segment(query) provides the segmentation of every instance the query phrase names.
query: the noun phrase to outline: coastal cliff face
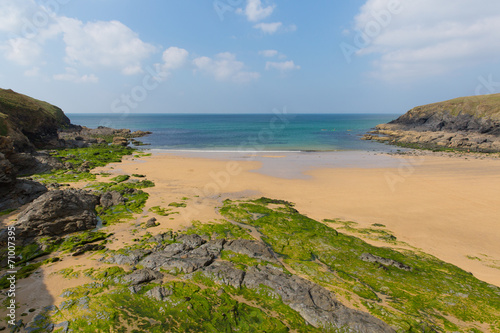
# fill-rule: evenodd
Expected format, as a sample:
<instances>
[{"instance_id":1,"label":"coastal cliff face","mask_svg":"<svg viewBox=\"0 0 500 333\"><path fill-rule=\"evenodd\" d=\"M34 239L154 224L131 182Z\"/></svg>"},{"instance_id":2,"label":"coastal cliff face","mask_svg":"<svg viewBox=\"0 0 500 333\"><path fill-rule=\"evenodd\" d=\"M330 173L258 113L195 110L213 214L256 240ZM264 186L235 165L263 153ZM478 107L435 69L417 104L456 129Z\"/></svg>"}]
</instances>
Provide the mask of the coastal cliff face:
<instances>
[{"instance_id":1,"label":"coastal cliff face","mask_svg":"<svg viewBox=\"0 0 500 333\"><path fill-rule=\"evenodd\" d=\"M500 94L464 97L442 102L416 107L397 119L386 124L378 125L375 130L366 135L363 139L374 140L394 144L419 148L447 148L483 152L500 152Z\"/></svg>"},{"instance_id":2,"label":"coastal cliff face","mask_svg":"<svg viewBox=\"0 0 500 333\"><path fill-rule=\"evenodd\" d=\"M71 126L69 118L65 115L61 109L46 102L40 101L24 95L15 92L11 90L0 89L0 136L12 138L12 143L17 152L21 152L32 151L36 148L47 148L59 146L58 139L58 130L62 128L67 128Z\"/></svg>"}]
</instances>

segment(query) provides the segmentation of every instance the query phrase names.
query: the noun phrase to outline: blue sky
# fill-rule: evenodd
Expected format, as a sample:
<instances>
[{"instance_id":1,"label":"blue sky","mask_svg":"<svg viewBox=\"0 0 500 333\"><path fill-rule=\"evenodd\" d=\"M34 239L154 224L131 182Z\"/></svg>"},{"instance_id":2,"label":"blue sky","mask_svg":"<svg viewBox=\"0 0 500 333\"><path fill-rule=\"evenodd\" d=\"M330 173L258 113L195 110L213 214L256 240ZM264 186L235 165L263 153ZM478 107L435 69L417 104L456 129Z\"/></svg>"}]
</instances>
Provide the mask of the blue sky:
<instances>
[{"instance_id":1,"label":"blue sky","mask_svg":"<svg viewBox=\"0 0 500 333\"><path fill-rule=\"evenodd\" d=\"M289 112L302 113L403 113L415 106L462 96L500 92L500 2L496 0L354 0L347 1L214 0L0 0L0 87L11 89L60 106L66 113L266 113L286 107Z\"/></svg>"}]
</instances>

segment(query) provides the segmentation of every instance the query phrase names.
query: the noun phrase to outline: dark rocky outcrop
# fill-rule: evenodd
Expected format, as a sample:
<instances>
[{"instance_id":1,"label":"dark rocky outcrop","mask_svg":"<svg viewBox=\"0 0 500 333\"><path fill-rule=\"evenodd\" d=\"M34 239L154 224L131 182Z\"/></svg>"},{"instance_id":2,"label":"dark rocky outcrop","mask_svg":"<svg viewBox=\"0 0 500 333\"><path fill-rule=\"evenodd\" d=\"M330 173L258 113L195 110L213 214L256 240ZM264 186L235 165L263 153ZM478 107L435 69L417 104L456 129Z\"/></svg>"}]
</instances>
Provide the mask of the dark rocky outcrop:
<instances>
[{"instance_id":1,"label":"dark rocky outcrop","mask_svg":"<svg viewBox=\"0 0 500 333\"><path fill-rule=\"evenodd\" d=\"M355 332L395 332L392 328L369 314L346 307L340 303L330 291L312 282L297 276L286 273L282 265L276 258L276 254L262 242L242 239L230 241L219 239L206 242L198 234L181 235L176 238L179 243L169 244L154 251L138 263L146 269L136 271L124 278L127 282L139 284L148 280L159 279L150 272L164 271L189 273L184 278L189 279L193 277L193 273L200 272L217 283L228 285L238 288L260 289L264 286L281 298L283 302L299 313L310 325L318 327L346 329ZM246 270L238 268L231 262L221 260L220 255L222 250L243 254L253 258L262 260L263 264L256 266L248 266ZM161 300L171 295L171 291L156 287L148 292L148 296Z\"/></svg>"},{"instance_id":2,"label":"dark rocky outcrop","mask_svg":"<svg viewBox=\"0 0 500 333\"><path fill-rule=\"evenodd\" d=\"M61 236L78 231L88 230L96 227L98 221L95 211L95 207L98 202L98 197L85 191L77 190L54 190L44 194L30 204L24 211L19 214L16 224L17 236L20 239L29 240L41 236Z\"/></svg>"},{"instance_id":3,"label":"dark rocky outcrop","mask_svg":"<svg viewBox=\"0 0 500 333\"><path fill-rule=\"evenodd\" d=\"M449 148L469 151L488 152L500 152L500 94L466 97L451 100L417 107L409 111L397 119L386 124L378 125L375 130L364 136L364 139L425 148Z\"/></svg>"},{"instance_id":4,"label":"dark rocky outcrop","mask_svg":"<svg viewBox=\"0 0 500 333\"><path fill-rule=\"evenodd\" d=\"M0 185L0 211L10 209L16 209L22 206L31 202L39 197L43 194L47 192L47 187L40 183L28 180L19 180L7 185L6 184Z\"/></svg>"}]
</instances>

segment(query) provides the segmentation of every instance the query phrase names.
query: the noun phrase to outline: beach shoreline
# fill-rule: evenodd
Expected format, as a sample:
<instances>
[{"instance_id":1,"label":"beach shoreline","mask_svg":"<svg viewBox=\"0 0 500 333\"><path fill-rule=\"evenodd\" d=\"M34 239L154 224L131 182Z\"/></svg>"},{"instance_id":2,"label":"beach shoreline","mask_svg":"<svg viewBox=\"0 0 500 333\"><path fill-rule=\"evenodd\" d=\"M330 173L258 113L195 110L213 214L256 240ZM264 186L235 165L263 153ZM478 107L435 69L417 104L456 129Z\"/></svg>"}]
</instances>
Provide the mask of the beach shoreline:
<instances>
[{"instance_id":1,"label":"beach shoreline","mask_svg":"<svg viewBox=\"0 0 500 333\"><path fill-rule=\"evenodd\" d=\"M293 202L301 213L319 221L326 219L338 219L357 222L360 227L369 227L375 224L383 225L402 242L472 273L478 278L494 285L500 285L500 234L497 218L500 214L500 176L497 171L500 166L500 160L426 154L415 156L382 154L371 152L330 153L313 159L306 153L301 156L309 156L307 163L295 154L260 153L256 155L207 154L170 152L154 150L151 156L138 159L126 158L122 163L108 166L96 171L146 174L157 186L149 190L151 197L147 207L164 204L182 197L191 198L186 208L176 217L160 221L160 228L179 230L189 226L194 219L207 223L221 218L214 209L226 198L234 199L264 196ZM293 169L280 177L268 170L286 170ZM349 164L339 156L345 157L352 154Z\"/></svg>"}]
</instances>

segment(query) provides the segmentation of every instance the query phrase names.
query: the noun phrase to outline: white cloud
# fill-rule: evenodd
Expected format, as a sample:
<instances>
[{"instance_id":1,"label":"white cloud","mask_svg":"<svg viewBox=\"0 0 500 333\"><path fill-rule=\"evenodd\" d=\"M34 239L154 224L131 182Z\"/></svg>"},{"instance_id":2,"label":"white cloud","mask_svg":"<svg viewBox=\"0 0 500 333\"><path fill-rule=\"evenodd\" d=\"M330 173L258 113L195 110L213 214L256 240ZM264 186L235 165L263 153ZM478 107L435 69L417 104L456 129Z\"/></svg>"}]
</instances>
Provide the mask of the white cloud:
<instances>
[{"instance_id":1,"label":"white cloud","mask_svg":"<svg viewBox=\"0 0 500 333\"><path fill-rule=\"evenodd\" d=\"M170 70L179 68L183 66L186 62L189 55L189 53L187 50L176 47L171 47L164 51L162 59L163 59L164 63L164 68Z\"/></svg>"},{"instance_id":2,"label":"white cloud","mask_svg":"<svg viewBox=\"0 0 500 333\"><path fill-rule=\"evenodd\" d=\"M259 51L259 55L261 55L268 58L277 56L280 53L276 50L261 50L263 51Z\"/></svg>"},{"instance_id":3,"label":"white cloud","mask_svg":"<svg viewBox=\"0 0 500 333\"><path fill-rule=\"evenodd\" d=\"M283 25L282 22L276 22L272 23L259 23L253 26L256 29L258 29L262 31L263 33L272 34L276 33L282 26Z\"/></svg>"},{"instance_id":4,"label":"white cloud","mask_svg":"<svg viewBox=\"0 0 500 333\"><path fill-rule=\"evenodd\" d=\"M32 40L20 37L14 38L8 40L0 46L0 50L3 51L5 58L9 60L18 64L27 66L33 63L39 56L42 52L42 48L39 44Z\"/></svg>"},{"instance_id":5,"label":"white cloud","mask_svg":"<svg viewBox=\"0 0 500 333\"><path fill-rule=\"evenodd\" d=\"M290 60L291 61L277 62L269 62L271 61L266 62L266 70L276 69L277 70L281 71L282 73L285 72L294 70L298 70L302 67L295 65L294 61Z\"/></svg>"},{"instance_id":6,"label":"white cloud","mask_svg":"<svg viewBox=\"0 0 500 333\"><path fill-rule=\"evenodd\" d=\"M351 45L358 49L357 55L361 56L369 54L375 55L379 58L375 61L375 75L389 79L403 77L425 76L443 73L484 62L498 61L500 32L500 8L498 0L483 0L480 5L473 3L469 0L445 0L439 1L425 0L401 2L400 7L390 7L391 0L368 0L361 8L355 19L356 34ZM361 44L360 34L364 33L365 46Z\"/></svg>"},{"instance_id":7,"label":"white cloud","mask_svg":"<svg viewBox=\"0 0 500 333\"><path fill-rule=\"evenodd\" d=\"M162 58L163 62L155 65L156 70L158 74L157 79L161 80L165 80L171 73L171 71L182 67L186 64L189 56L189 52L184 49L176 47L170 47L163 52Z\"/></svg>"},{"instance_id":8,"label":"white cloud","mask_svg":"<svg viewBox=\"0 0 500 333\"><path fill-rule=\"evenodd\" d=\"M244 14L247 18L248 21L253 22L257 22L262 20L270 16L273 12L276 6L277 5L270 5L266 7L263 6L261 0L247 0L247 4L244 10L240 9L237 9L236 13Z\"/></svg>"},{"instance_id":9,"label":"white cloud","mask_svg":"<svg viewBox=\"0 0 500 333\"><path fill-rule=\"evenodd\" d=\"M215 55L214 59L207 57L199 57L193 60L194 66L199 70L207 73L215 77L216 80L223 81L231 81L243 83L255 80L259 78L260 74L256 72L250 72L244 71L245 66L243 62L237 61L235 55L228 52Z\"/></svg>"},{"instance_id":10,"label":"white cloud","mask_svg":"<svg viewBox=\"0 0 500 333\"><path fill-rule=\"evenodd\" d=\"M142 72L141 65L142 60L148 57L155 51L155 47L140 40L137 34L129 28L120 22L116 21L103 22L103 21L84 23L78 20L66 18L61 18L60 21L64 35L64 40L66 44L66 59L69 64L79 64L90 67L102 67L119 69L123 74L127 75L136 74Z\"/></svg>"},{"instance_id":11,"label":"white cloud","mask_svg":"<svg viewBox=\"0 0 500 333\"><path fill-rule=\"evenodd\" d=\"M8 60L27 66L42 65L40 57L49 53L47 46L47 40L64 41L66 56L65 61L73 67L84 66L94 68L116 69L127 75L136 74L142 72L142 61L156 51L155 47L142 41L136 33L119 21L101 21L85 23L79 20L58 15L55 11L59 8L46 1L46 6L40 5L33 0L0 0L0 32L4 37L4 42L0 41L0 50Z\"/></svg>"},{"instance_id":12,"label":"white cloud","mask_svg":"<svg viewBox=\"0 0 500 333\"><path fill-rule=\"evenodd\" d=\"M73 68L69 67L65 68L65 73L59 74L57 74L53 76L54 80L65 81L67 81L77 83L96 83L100 80L94 74L86 75L88 74L80 76L77 70Z\"/></svg>"}]
</instances>

